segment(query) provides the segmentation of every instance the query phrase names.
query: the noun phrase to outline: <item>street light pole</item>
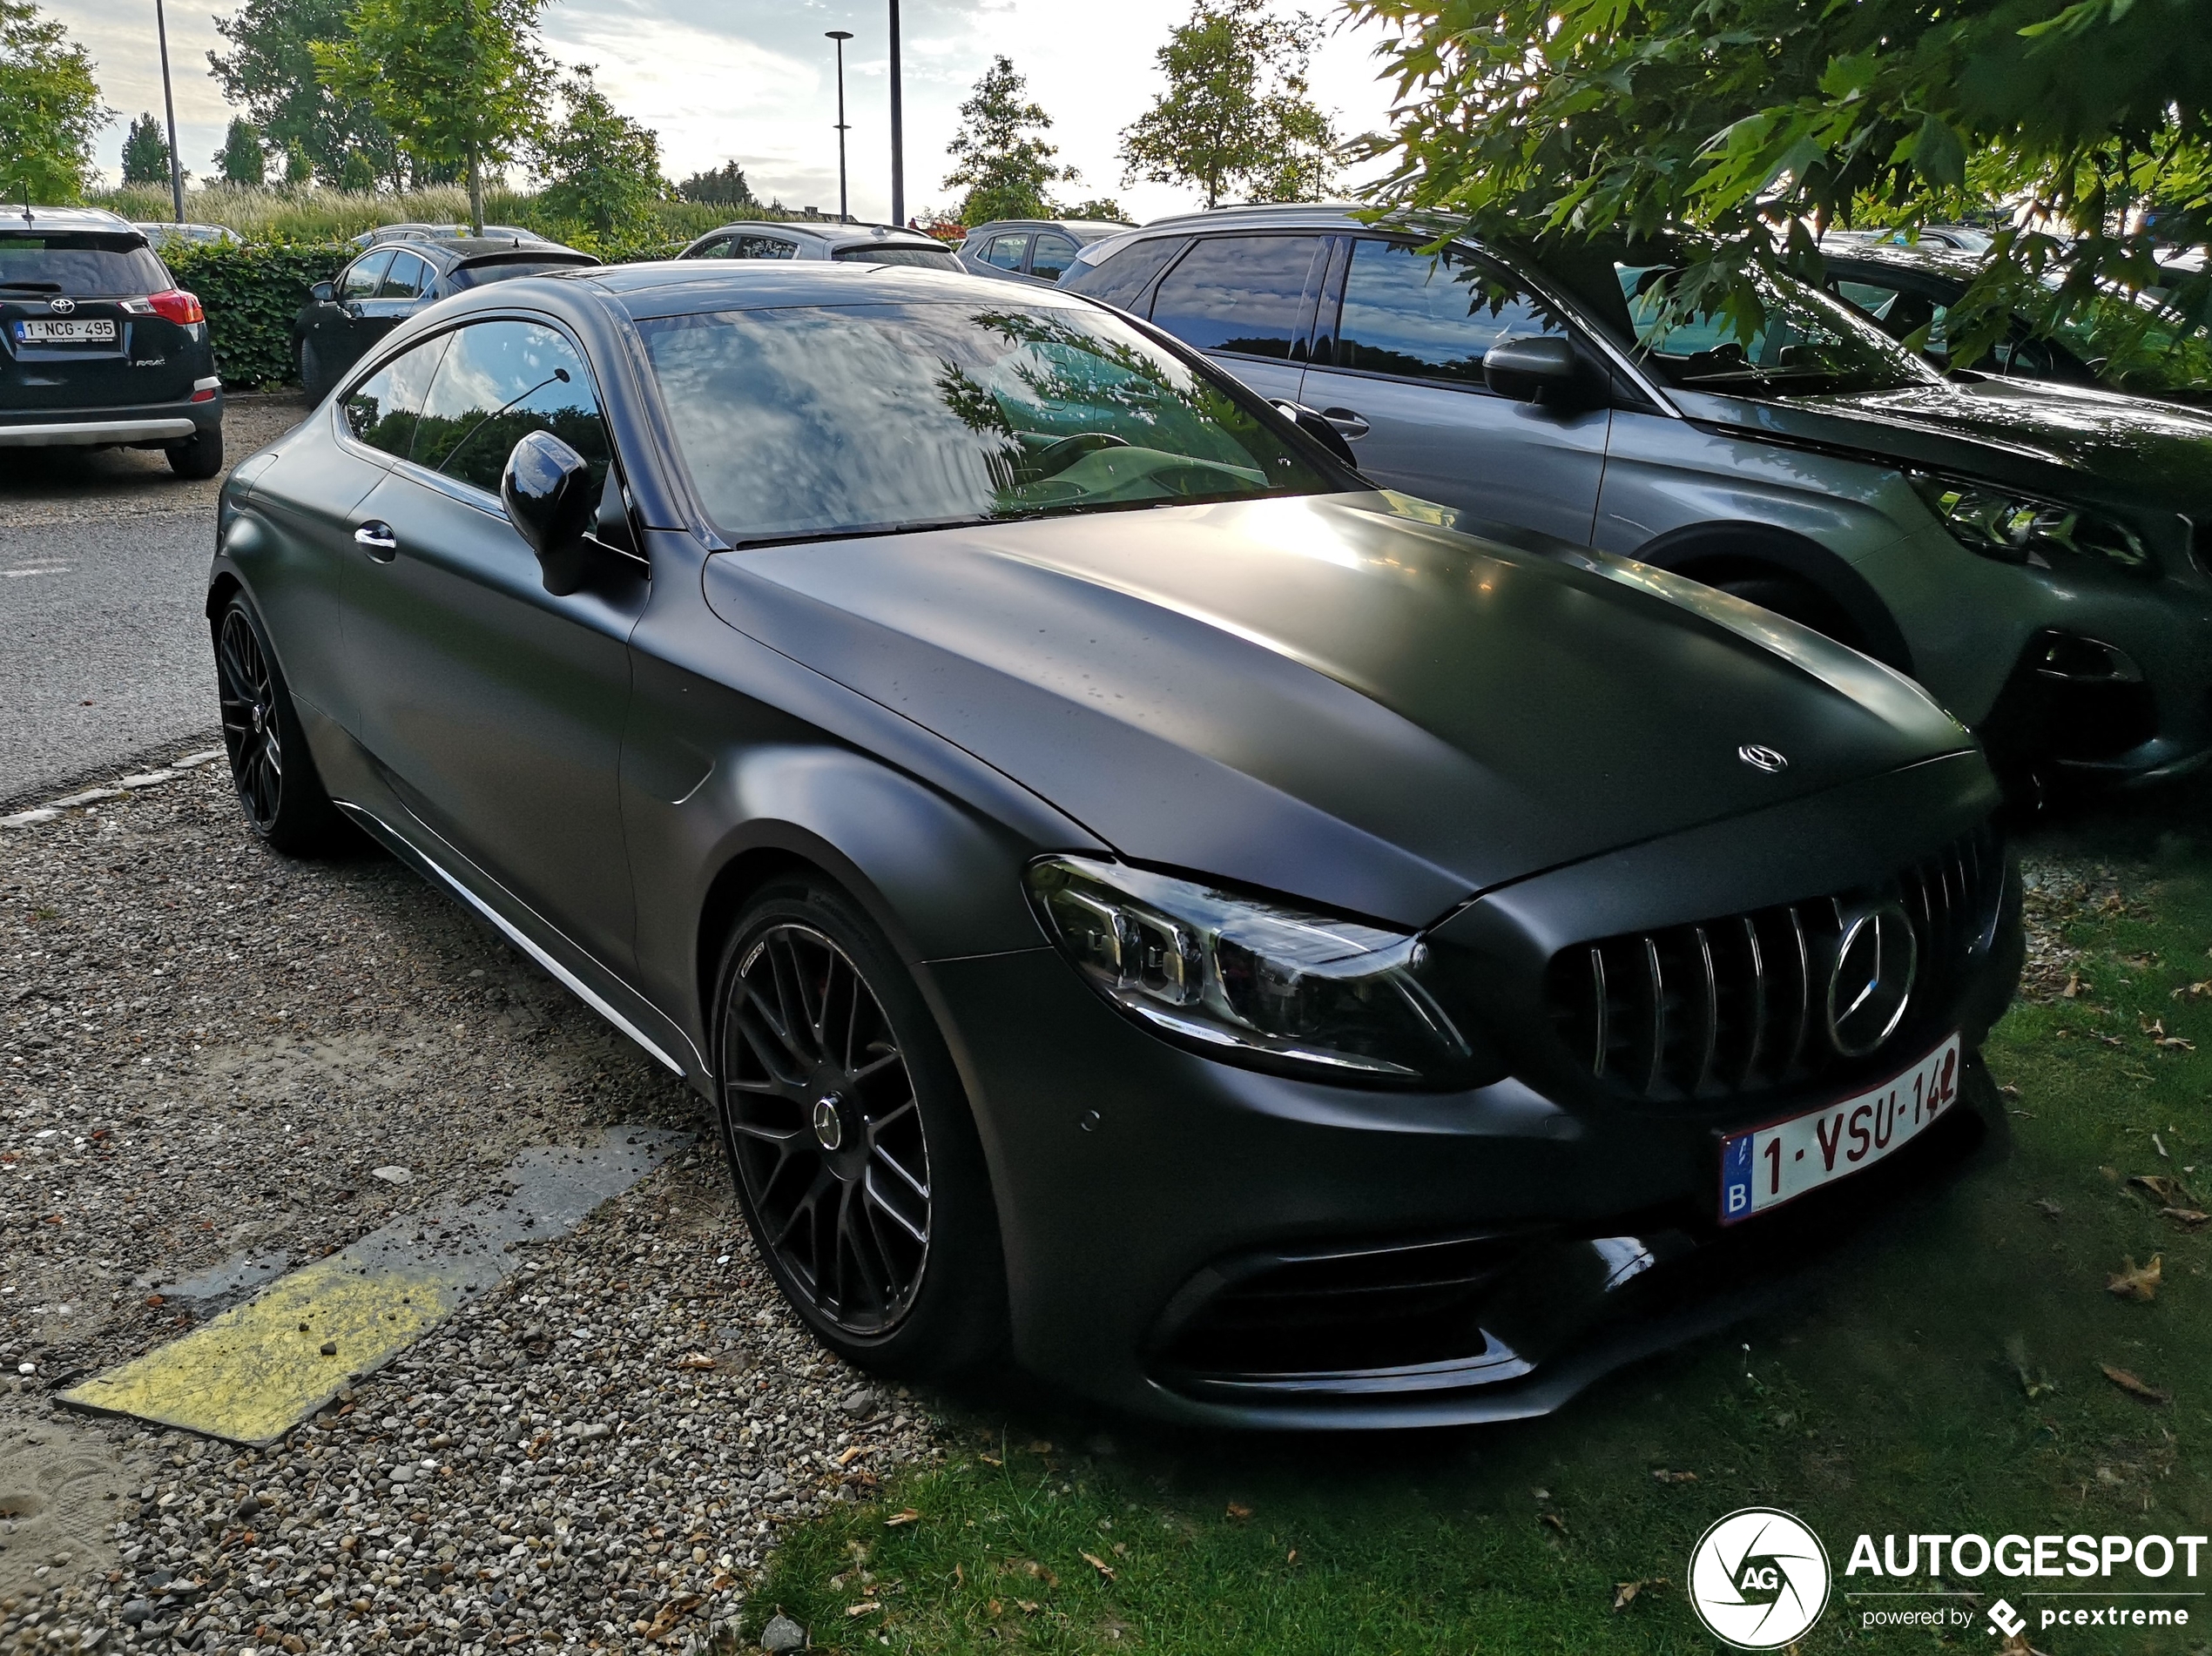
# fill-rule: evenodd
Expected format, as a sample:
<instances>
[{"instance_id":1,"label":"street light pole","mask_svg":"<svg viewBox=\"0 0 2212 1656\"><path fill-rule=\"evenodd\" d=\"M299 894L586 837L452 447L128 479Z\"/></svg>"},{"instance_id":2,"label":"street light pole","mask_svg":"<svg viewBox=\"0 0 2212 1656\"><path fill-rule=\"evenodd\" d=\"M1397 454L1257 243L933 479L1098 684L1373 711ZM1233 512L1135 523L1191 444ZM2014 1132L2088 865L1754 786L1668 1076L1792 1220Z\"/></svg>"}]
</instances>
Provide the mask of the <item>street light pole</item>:
<instances>
[{"instance_id":1,"label":"street light pole","mask_svg":"<svg viewBox=\"0 0 2212 1656\"><path fill-rule=\"evenodd\" d=\"M838 119L837 124L840 164L840 222L850 222L846 167L846 133L849 129L846 120L845 91L842 50L844 43L854 37L850 31L835 30L826 32L826 37L836 43L838 98Z\"/></svg>"},{"instance_id":2,"label":"street light pole","mask_svg":"<svg viewBox=\"0 0 2212 1656\"><path fill-rule=\"evenodd\" d=\"M165 17L162 0L155 0L169 150L173 212L175 222L182 223L184 217L180 157L179 151L165 33Z\"/></svg>"},{"instance_id":3,"label":"street light pole","mask_svg":"<svg viewBox=\"0 0 2212 1656\"><path fill-rule=\"evenodd\" d=\"M901 70L901 31L900 0L889 0L889 24L892 219L902 228L908 223L906 203L903 153L903 110Z\"/></svg>"}]
</instances>

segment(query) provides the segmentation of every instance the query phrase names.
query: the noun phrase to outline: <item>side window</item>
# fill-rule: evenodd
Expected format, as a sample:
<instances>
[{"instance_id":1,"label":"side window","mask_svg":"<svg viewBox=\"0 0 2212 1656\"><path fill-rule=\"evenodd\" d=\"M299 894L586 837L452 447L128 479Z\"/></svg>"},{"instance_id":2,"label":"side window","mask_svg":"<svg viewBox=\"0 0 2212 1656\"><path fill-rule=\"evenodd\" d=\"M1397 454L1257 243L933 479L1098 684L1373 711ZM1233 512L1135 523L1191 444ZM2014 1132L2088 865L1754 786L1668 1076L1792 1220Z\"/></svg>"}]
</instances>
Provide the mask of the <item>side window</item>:
<instances>
[{"instance_id":1,"label":"side window","mask_svg":"<svg viewBox=\"0 0 2212 1656\"><path fill-rule=\"evenodd\" d=\"M1042 232L1036 236L1031 259L1030 273L1043 279L1058 282L1074 259L1077 248L1073 239L1057 232Z\"/></svg>"},{"instance_id":2,"label":"side window","mask_svg":"<svg viewBox=\"0 0 2212 1656\"><path fill-rule=\"evenodd\" d=\"M394 255L390 249L374 252L360 259L347 270L340 290L340 299L348 300L361 300L374 298L382 278L392 262Z\"/></svg>"},{"instance_id":3,"label":"side window","mask_svg":"<svg viewBox=\"0 0 2212 1656\"><path fill-rule=\"evenodd\" d=\"M1327 239L1318 236L1244 236L1203 239L1162 279L1151 307L1154 322L1199 350L1288 359L1304 329Z\"/></svg>"},{"instance_id":4,"label":"side window","mask_svg":"<svg viewBox=\"0 0 2212 1656\"><path fill-rule=\"evenodd\" d=\"M1095 265L1078 266L1068 283L1069 290L1127 310L1136 304L1148 285L1183 244L1177 237L1163 237L1130 244Z\"/></svg>"},{"instance_id":5,"label":"side window","mask_svg":"<svg viewBox=\"0 0 2212 1656\"><path fill-rule=\"evenodd\" d=\"M431 276L430 269L418 255L401 251L395 252L390 266L381 280L376 297L385 300L409 300L419 296L428 286Z\"/></svg>"},{"instance_id":6,"label":"side window","mask_svg":"<svg viewBox=\"0 0 2212 1656\"><path fill-rule=\"evenodd\" d=\"M409 456L428 389L451 335L439 335L400 355L356 387L343 401L343 416L351 434L360 441L402 459Z\"/></svg>"},{"instance_id":7,"label":"side window","mask_svg":"<svg viewBox=\"0 0 2212 1656\"><path fill-rule=\"evenodd\" d=\"M1838 295L1874 317L1885 333L1900 342L1925 326L1928 331L1925 350L1939 358L1945 354L1944 323L1948 308L1921 293L1859 280L1836 279L1830 286Z\"/></svg>"},{"instance_id":8,"label":"side window","mask_svg":"<svg viewBox=\"0 0 2212 1656\"><path fill-rule=\"evenodd\" d=\"M456 329L425 401L413 460L495 495L508 457L516 442L531 431L548 430L574 448L591 465L595 487L604 480L611 452L590 375L581 357L565 337L547 326L519 320L493 320Z\"/></svg>"},{"instance_id":9,"label":"side window","mask_svg":"<svg viewBox=\"0 0 2212 1656\"><path fill-rule=\"evenodd\" d=\"M1897 290L1864 281L1833 279L1829 285L1838 296L1867 313L1878 321L1885 320L1899 296Z\"/></svg>"},{"instance_id":10,"label":"side window","mask_svg":"<svg viewBox=\"0 0 2212 1656\"><path fill-rule=\"evenodd\" d=\"M984 246L979 256L984 263L1003 270L1020 271L1030 239L1026 233L1000 235L990 239Z\"/></svg>"},{"instance_id":11,"label":"side window","mask_svg":"<svg viewBox=\"0 0 2212 1656\"><path fill-rule=\"evenodd\" d=\"M1338 367L1454 383L1481 385L1483 360L1492 344L1507 336L1566 335L1568 330L1548 305L1522 290L1494 266L1450 253L1433 258L1404 244L1361 238L1355 245L1348 271L1334 356Z\"/></svg>"},{"instance_id":12,"label":"side window","mask_svg":"<svg viewBox=\"0 0 2212 1656\"><path fill-rule=\"evenodd\" d=\"M796 244L779 238L763 235L745 235L735 238L729 257L752 259L794 259L797 250Z\"/></svg>"},{"instance_id":13,"label":"side window","mask_svg":"<svg viewBox=\"0 0 2212 1656\"><path fill-rule=\"evenodd\" d=\"M684 257L694 259L718 259L730 257L732 237L723 236L706 241L686 252Z\"/></svg>"}]
</instances>

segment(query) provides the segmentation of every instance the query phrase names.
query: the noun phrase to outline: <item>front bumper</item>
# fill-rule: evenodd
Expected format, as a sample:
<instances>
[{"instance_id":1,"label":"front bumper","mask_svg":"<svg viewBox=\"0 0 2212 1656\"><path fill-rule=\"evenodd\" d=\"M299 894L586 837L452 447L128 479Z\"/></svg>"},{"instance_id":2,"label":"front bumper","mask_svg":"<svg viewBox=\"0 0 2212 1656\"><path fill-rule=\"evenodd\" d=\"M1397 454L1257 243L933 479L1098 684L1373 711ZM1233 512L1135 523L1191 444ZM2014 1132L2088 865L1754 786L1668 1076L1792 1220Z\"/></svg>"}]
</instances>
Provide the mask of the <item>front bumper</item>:
<instances>
[{"instance_id":1,"label":"front bumper","mask_svg":"<svg viewBox=\"0 0 2212 1656\"><path fill-rule=\"evenodd\" d=\"M1546 1412L1618 1364L1755 1311L1787 1289L1791 1267L1893 1188L1951 1168L2002 1114L1973 1064L1961 1111L1879 1166L1723 1235L1716 1222L1719 1130L1842 1096L1628 1107L1512 1076L1460 1094L1358 1092L1228 1067L1164 1044L1105 1005L1051 949L931 963L926 969L975 1105L1000 1208L1016 1354L1031 1369L1101 1402L1186 1423L1255 1427L1385 1427L1486 1421ZM1471 906L1435 934L1506 926L1547 951L1548 912L1590 937L1876 881L1989 814L1996 797L1979 757L1967 755L1539 877ZM1950 1018L1973 1050L2008 997L2018 967L2016 904Z\"/></svg>"},{"instance_id":2,"label":"front bumper","mask_svg":"<svg viewBox=\"0 0 2212 1656\"><path fill-rule=\"evenodd\" d=\"M195 387L212 394L201 400L130 407L63 410L44 409L0 414L0 447L72 447L167 446L220 427L225 398L219 380Z\"/></svg>"}]
</instances>

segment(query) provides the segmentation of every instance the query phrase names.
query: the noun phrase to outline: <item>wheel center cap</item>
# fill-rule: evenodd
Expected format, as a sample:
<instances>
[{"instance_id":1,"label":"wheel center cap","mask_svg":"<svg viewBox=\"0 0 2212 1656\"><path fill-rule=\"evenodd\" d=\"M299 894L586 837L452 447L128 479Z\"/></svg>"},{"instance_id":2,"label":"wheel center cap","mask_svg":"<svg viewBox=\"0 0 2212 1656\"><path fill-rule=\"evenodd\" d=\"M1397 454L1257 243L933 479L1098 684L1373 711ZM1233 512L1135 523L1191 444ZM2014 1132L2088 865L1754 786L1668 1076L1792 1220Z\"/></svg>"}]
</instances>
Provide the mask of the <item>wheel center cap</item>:
<instances>
[{"instance_id":1,"label":"wheel center cap","mask_svg":"<svg viewBox=\"0 0 2212 1656\"><path fill-rule=\"evenodd\" d=\"M253 704L251 709L251 719L252 728L257 732L261 730L264 721L264 709L259 704Z\"/></svg>"},{"instance_id":2,"label":"wheel center cap","mask_svg":"<svg viewBox=\"0 0 2212 1656\"><path fill-rule=\"evenodd\" d=\"M812 1127L819 1143L825 1151L833 1152L840 1148L843 1135L842 1120L840 1107L841 1101L836 1094L833 1094L818 1098L812 1109Z\"/></svg>"}]
</instances>

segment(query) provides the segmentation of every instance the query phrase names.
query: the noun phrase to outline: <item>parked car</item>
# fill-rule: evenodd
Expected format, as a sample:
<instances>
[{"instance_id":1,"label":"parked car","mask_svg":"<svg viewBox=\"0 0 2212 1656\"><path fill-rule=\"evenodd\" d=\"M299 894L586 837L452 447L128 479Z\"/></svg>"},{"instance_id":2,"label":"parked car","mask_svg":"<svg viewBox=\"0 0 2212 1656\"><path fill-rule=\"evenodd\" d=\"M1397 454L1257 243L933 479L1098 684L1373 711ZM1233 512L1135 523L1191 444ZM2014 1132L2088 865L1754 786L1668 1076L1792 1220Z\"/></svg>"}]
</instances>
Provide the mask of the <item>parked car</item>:
<instances>
[{"instance_id":1,"label":"parked car","mask_svg":"<svg viewBox=\"0 0 2212 1656\"><path fill-rule=\"evenodd\" d=\"M1992 232L1966 226L1932 225L1920 227L1917 232L1897 229L1877 228L1862 232L1867 245L1878 246L1920 247L1979 255L1986 252L1995 241Z\"/></svg>"},{"instance_id":2,"label":"parked car","mask_svg":"<svg viewBox=\"0 0 2212 1656\"><path fill-rule=\"evenodd\" d=\"M233 778L252 828L281 852L315 845L341 813L502 931L718 1108L743 1213L797 1316L832 1350L888 1374L948 1374L1001 1351L1108 1404L1199 1424L1383 1426L1539 1413L1632 1355L1743 1314L1787 1260L1949 1168L2000 1108L1975 1053L2019 970L2018 887L1992 823L2000 796L1969 735L1906 678L1755 606L1617 557L1533 553L1440 528L1436 508L1375 489L1258 395L1145 326L1075 296L906 268L792 260L583 270L467 293L396 327L303 424L237 469L224 499L207 600Z\"/></svg>"},{"instance_id":3,"label":"parked car","mask_svg":"<svg viewBox=\"0 0 2212 1656\"><path fill-rule=\"evenodd\" d=\"M244 239L234 230L224 226L183 222L137 222L133 226L145 236L150 246L158 251L172 246L244 246Z\"/></svg>"},{"instance_id":4,"label":"parked car","mask_svg":"<svg viewBox=\"0 0 2212 1656\"><path fill-rule=\"evenodd\" d=\"M602 262L591 255L549 242L516 243L487 238L373 245L328 282L314 284L293 325L302 386L311 400L320 400L361 355L398 323L454 293L552 269L594 266Z\"/></svg>"},{"instance_id":5,"label":"parked car","mask_svg":"<svg viewBox=\"0 0 2212 1656\"><path fill-rule=\"evenodd\" d=\"M521 227L487 224L480 239L470 226L463 224L407 221L373 227L350 239L354 246L365 248L381 242L483 239L531 243L547 240L536 232Z\"/></svg>"},{"instance_id":6,"label":"parked car","mask_svg":"<svg viewBox=\"0 0 2212 1656\"><path fill-rule=\"evenodd\" d=\"M1424 238L1377 230L1331 208L1257 208L1170 219L1086 249L1062 286L1122 306L1216 357L1264 394L1319 410L1343 433L1369 477L1470 515L1628 555L1750 598L1912 674L1976 730L2022 790L2171 777L2212 753L2212 422L2187 410L2001 379L1954 385L1831 295L1780 279L1767 286L1768 323L1746 348L1719 317L1670 313L1661 286L1683 255L1665 243L1620 246L1551 264L1464 241L1438 261L1416 250Z\"/></svg>"},{"instance_id":7,"label":"parked car","mask_svg":"<svg viewBox=\"0 0 2212 1656\"><path fill-rule=\"evenodd\" d=\"M727 224L696 239L678 256L685 259L704 259L833 260L953 271L959 268L950 249L922 232L878 225L806 221L759 221Z\"/></svg>"},{"instance_id":8,"label":"parked car","mask_svg":"<svg viewBox=\"0 0 2212 1656\"><path fill-rule=\"evenodd\" d=\"M976 275L1045 284L1057 283L1073 263L1080 248L1127 231L1130 226L1112 221L1023 219L995 221L970 229L957 252L961 266Z\"/></svg>"},{"instance_id":9,"label":"parked car","mask_svg":"<svg viewBox=\"0 0 2212 1656\"><path fill-rule=\"evenodd\" d=\"M2151 301L2116 291L2101 295L2087 315L2076 315L2049 333L2040 332L2035 316L2015 314L2006 336L1971 363L1954 360L1946 330L1948 313L1981 268L1976 256L1921 247L1866 246L1824 254L1830 290L1870 314L1891 337L1903 342L1925 332L1922 353L1940 368L1960 368L2155 398L2200 407L2212 407L2212 332L2201 326L2185 331Z\"/></svg>"},{"instance_id":10,"label":"parked car","mask_svg":"<svg viewBox=\"0 0 2212 1656\"><path fill-rule=\"evenodd\" d=\"M211 478L223 468L223 397L201 302L176 283L140 230L115 213L91 208L19 206L0 214L0 447L125 447L162 449L178 476Z\"/></svg>"}]
</instances>

